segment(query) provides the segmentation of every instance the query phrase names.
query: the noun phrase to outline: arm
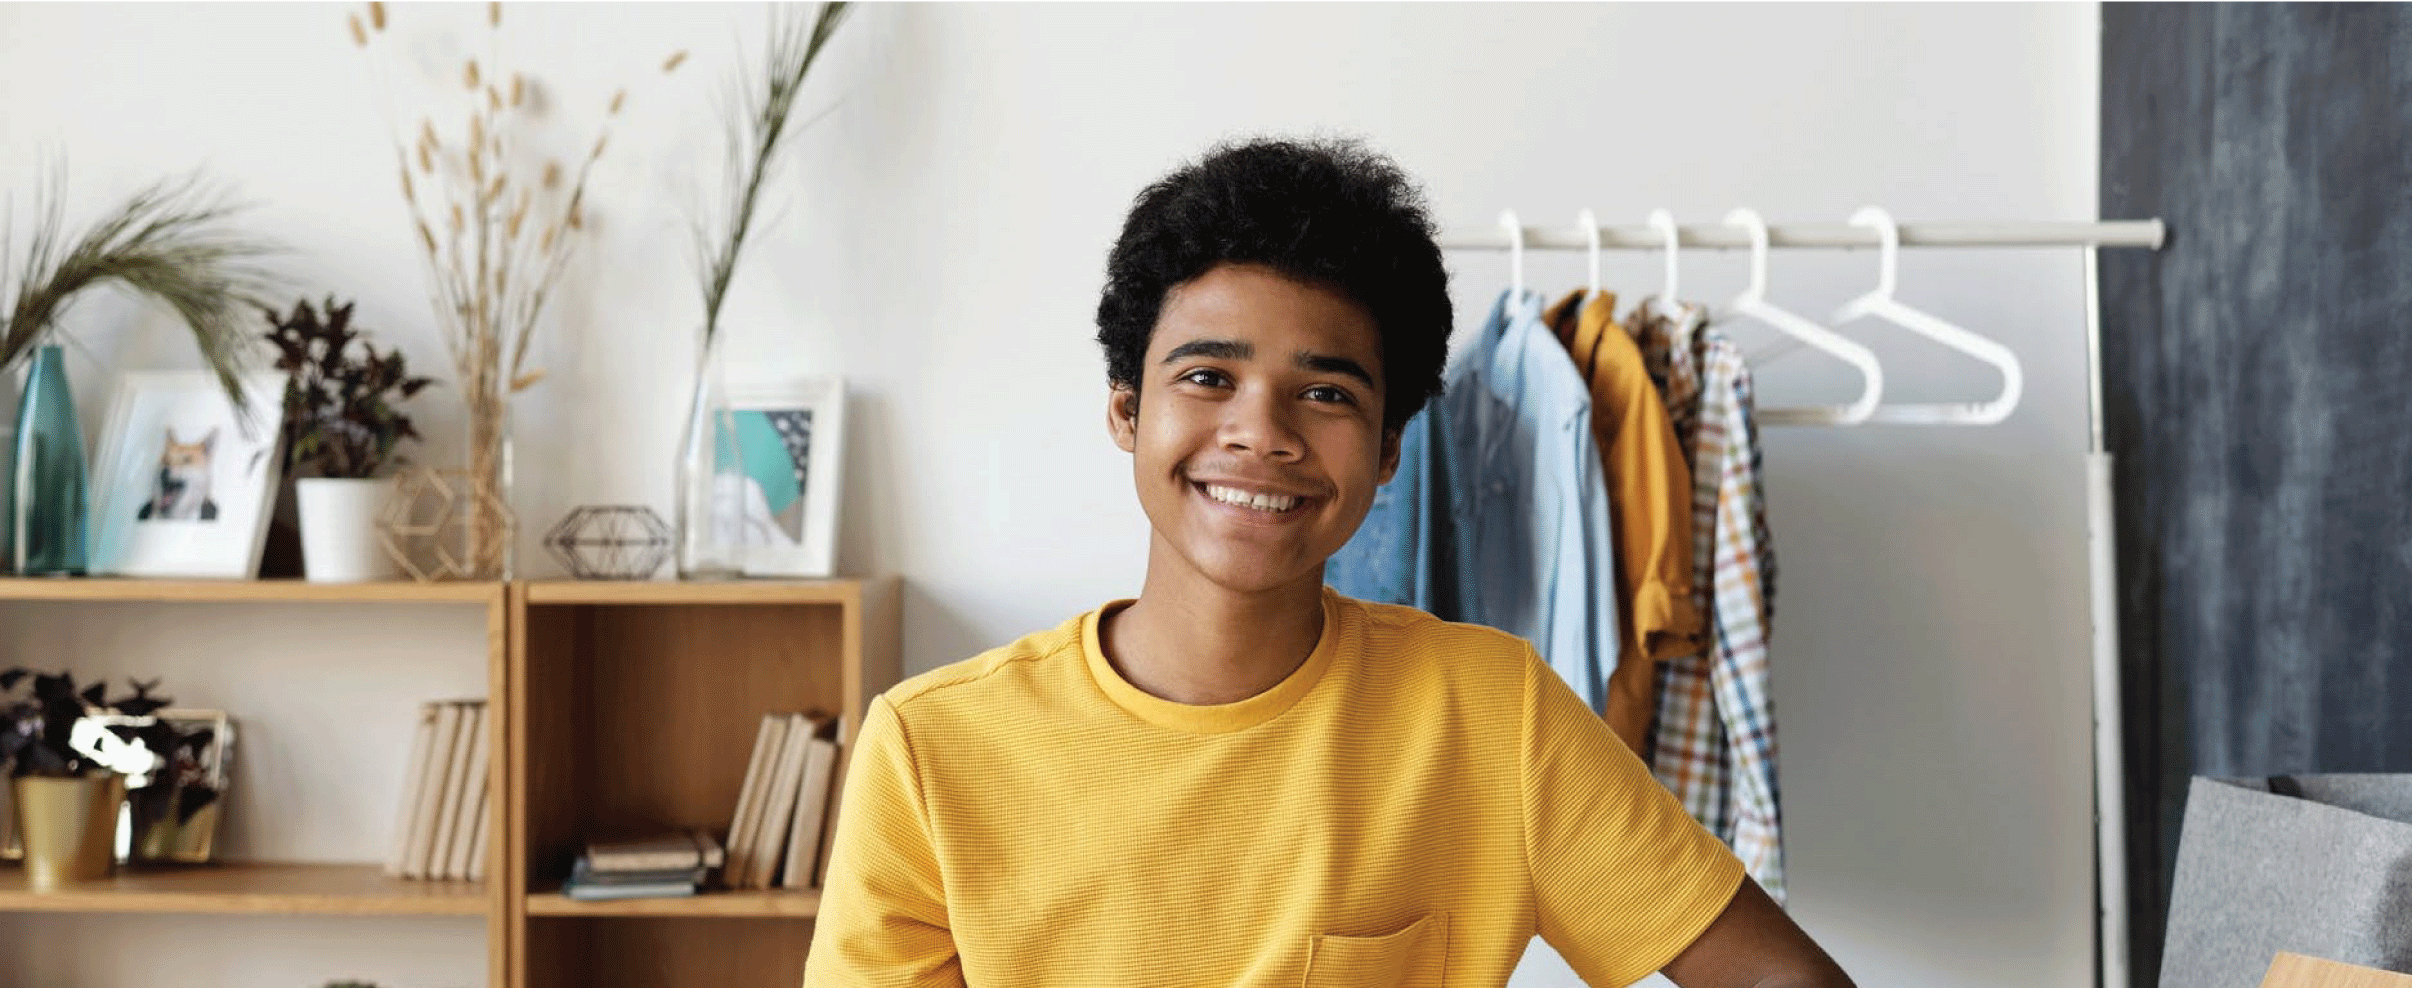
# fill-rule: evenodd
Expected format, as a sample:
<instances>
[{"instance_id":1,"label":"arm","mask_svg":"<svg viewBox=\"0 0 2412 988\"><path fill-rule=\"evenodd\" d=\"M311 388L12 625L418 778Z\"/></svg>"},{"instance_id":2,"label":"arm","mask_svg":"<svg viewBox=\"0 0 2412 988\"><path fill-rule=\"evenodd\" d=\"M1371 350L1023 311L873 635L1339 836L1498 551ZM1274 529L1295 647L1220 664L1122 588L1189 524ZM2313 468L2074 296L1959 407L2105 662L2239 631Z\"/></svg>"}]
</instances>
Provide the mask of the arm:
<instances>
[{"instance_id":1,"label":"arm","mask_svg":"<svg viewBox=\"0 0 2412 988\"><path fill-rule=\"evenodd\" d=\"M961 986L964 982L918 772L905 728L884 694L873 699L851 753L830 861L804 974L804 988L879 986Z\"/></svg>"},{"instance_id":2,"label":"arm","mask_svg":"<svg viewBox=\"0 0 2412 988\"><path fill-rule=\"evenodd\" d=\"M1718 918L1688 947L1662 969L1662 973L1681 988L1854 988L1846 974L1753 880L1745 879Z\"/></svg>"}]
</instances>

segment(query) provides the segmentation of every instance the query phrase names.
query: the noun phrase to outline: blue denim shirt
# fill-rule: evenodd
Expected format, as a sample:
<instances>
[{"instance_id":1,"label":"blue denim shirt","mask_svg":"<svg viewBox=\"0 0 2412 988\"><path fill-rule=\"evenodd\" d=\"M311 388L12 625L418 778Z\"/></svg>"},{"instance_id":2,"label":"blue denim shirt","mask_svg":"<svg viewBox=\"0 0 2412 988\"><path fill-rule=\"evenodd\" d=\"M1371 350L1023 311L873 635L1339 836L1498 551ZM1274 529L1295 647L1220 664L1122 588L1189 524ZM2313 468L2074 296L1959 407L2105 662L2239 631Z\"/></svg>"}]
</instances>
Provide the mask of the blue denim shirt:
<instances>
[{"instance_id":1,"label":"blue denim shirt","mask_svg":"<svg viewBox=\"0 0 2412 988\"><path fill-rule=\"evenodd\" d=\"M1586 703L1599 711L1621 639L1606 480L1591 432L1589 385L1540 318L1542 300L1529 292L1519 299L1503 292L1481 334L1448 370L1445 392L1405 425L1397 473L1380 491L1356 535L1327 564L1326 583L1349 597L1416 606L1444 619L1488 625L1528 639Z\"/></svg>"}]
</instances>

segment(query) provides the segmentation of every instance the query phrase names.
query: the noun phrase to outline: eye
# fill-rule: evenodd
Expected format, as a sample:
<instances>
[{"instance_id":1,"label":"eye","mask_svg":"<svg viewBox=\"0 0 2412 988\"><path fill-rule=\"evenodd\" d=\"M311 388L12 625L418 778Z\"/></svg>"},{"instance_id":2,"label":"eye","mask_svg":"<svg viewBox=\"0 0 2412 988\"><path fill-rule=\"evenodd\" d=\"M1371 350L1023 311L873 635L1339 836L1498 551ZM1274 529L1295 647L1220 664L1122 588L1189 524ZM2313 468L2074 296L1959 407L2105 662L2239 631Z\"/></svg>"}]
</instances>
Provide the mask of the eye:
<instances>
[{"instance_id":1,"label":"eye","mask_svg":"<svg viewBox=\"0 0 2412 988\"><path fill-rule=\"evenodd\" d=\"M1344 389L1330 385L1319 385L1306 390L1305 395L1309 400L1324 403L1353 404L1355 400L1354 396Z\"/></svg>"},{"instance_id":2,"label":"eye","mask_svg":"<svg viewBox=\"0 0 2412 988\"><path fill-rule=\"evenodd\" d=\"M1178 380L1206 387L1219 387L1228 383L1227 377L1220 371L1209 368L1198 368L1185 372Z\"/></svg>"}]
</instances>

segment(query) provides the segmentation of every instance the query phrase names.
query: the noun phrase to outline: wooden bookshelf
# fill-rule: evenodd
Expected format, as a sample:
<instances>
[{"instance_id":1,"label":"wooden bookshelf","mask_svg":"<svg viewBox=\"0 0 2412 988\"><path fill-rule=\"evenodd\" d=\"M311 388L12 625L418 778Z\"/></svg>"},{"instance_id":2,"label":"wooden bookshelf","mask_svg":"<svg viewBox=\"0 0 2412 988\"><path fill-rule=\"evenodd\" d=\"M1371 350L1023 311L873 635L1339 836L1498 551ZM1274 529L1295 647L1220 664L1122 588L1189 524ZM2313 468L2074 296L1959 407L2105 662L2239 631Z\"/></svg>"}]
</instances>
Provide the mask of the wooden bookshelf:
<instances>
[{"instance_id":1,"label":"wooden bookshelf","mask_svg":"<svg viewBox=\"0 0 2412 988\"><path fill-rule=\"evenodd\" d=\"M790 988L799 982L821 896L816 889L705 892L691 897L587 902L560 895L561 882L583 843L696 826L725 835L762 715L798 709L846 715L856 728L871 698L901 678L899 583L893 578L780 581L580 581L315 584L297 580L250 581L0 578L0 608L87 601L177 604L462 604L486 609L490 785L495 785L486 882L391 880L377 864L228 863L173 868L127 868L104 880L39 894L26 888L20 868L0 865L0 913L142 913L484 917L490 985L503 988L693 984Z\"/></svg>"},{"instance_id":2,"label":"wooden bookshelf","mask_svg":"<svg viewBox=\"0 0 2412 988\"><path fill-rule=\"evenodd\" d=\"M512 985L524 988L609 987L676 983L789 988L798 983L820 900L817 890L709 891L689 897L585 902L560 895L561 882L584 844L695 827L726 835L762 716L773 712L816 711L859 721L871 697L900 678L898 586L894 579L869 580L680 582L549 582L525 584L514 590L510 681L514 817L510 820L516 915Z\"/></svg>"},{"instance_id":3,"label":"wooden bookshelf","mask_svg":"<svg viewBox=\"0 0 2412 988\"><path fill-rule=\"evenodd\" d=\"M817 890L783 889L779 890L709 891L689 897L586 901L570 899L557 891L533 895L528 898L528 913L532 916L612 916L806 918L817 915L821 897Z\"/></svg>"},{"instance_id":4,"label":"wooden bookshelf","mask_svg":"<svg viewBox=\"0 0 2412 988\"><path fill-rule=\"evenodd\" d=\"M484 883L408 881L386 877L380 865L262 863L232 863L152 869L125 868L109 878L46 892L28 891L21 867L0 868L0 912L392 915L480 916L492 907Z\"/></svg>"},{"instance_id":5,"label":"wooden bookshelf","mask_svg":"<svg viewBox=\"0 0 2412 988\"><path fill-rule=\"evenodd\" d=\"M157 579L0 577L0 601L254 602L267 603L319 602L344 603L486 603L500 595L500 584L488 582L428 582L311 583L299 580L173 580Z\"/></svg>"}]
</instances>

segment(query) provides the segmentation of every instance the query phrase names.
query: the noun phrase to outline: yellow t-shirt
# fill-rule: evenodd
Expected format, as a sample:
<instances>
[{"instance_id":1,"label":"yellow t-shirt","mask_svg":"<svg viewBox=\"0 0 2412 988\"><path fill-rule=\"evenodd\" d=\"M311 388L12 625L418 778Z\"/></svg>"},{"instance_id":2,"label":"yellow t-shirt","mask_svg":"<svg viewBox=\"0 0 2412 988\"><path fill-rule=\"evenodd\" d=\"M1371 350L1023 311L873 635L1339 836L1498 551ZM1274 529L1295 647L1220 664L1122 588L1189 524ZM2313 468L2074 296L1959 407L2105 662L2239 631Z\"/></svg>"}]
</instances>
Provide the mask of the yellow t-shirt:
<instances>
[{"instance_id":1,"label":"yellow t-shirt","mask_svg":"<svg viewBox=\"0 0 2412 988\"><path fill-rule=\"evenodd\" d=\"M1417 609L1359 602L1325 589L1323 636L1299 670L1262 694L1227 705L1183 705L1146 694L1122 679L1098 649L1098 619L1121 601L969 660L914 677L874 699L859 732L804 980L806 988L967 984L981 988L1503 986L1534 935L1542 935L1592 985L1624 986L1664 966L1718 916L1744 876L1739 860L1687 815L1637 759L1522 640L1488 628L1443 622Z\"/></svg>"}]
</instances>

